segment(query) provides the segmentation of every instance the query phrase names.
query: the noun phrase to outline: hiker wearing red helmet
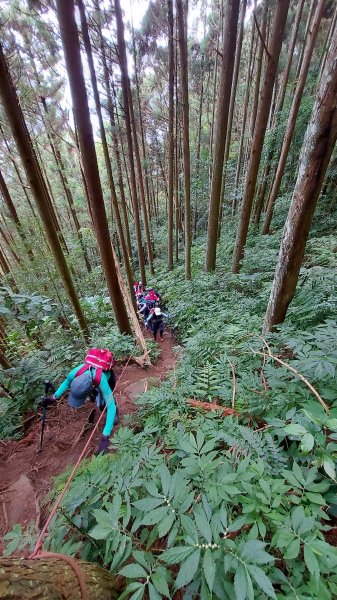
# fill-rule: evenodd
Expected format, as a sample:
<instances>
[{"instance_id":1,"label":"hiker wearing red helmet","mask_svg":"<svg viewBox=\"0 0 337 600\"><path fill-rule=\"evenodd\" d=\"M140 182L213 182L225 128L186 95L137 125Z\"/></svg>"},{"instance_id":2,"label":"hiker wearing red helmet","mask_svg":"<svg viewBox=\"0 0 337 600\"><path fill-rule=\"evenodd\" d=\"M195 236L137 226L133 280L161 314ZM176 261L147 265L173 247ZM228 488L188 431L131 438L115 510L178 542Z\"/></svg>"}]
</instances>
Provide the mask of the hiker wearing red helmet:
<instances>
[{"instance_id":1,"label":"hiker wearing red helmet","mask_svg":"<svg viewBox=\"0 0 337 600\"><path fill-rule=\"evenodd\" d=\"M113 368L115 361L112 353L108 350L94 349L89 350L84 362L73 369L56 391L53 397L45 399L48 405L57 400L67 391L70 390L68 401L69 406L76 408L82 407L88 397L95 400L98 407L103 410L106 405L106 420L101 439L95 454L106 453L108 449L109 442L109 438L116 420L117 409L113 391L115 387L116 380Z\"/></svg>"}]
</instances>

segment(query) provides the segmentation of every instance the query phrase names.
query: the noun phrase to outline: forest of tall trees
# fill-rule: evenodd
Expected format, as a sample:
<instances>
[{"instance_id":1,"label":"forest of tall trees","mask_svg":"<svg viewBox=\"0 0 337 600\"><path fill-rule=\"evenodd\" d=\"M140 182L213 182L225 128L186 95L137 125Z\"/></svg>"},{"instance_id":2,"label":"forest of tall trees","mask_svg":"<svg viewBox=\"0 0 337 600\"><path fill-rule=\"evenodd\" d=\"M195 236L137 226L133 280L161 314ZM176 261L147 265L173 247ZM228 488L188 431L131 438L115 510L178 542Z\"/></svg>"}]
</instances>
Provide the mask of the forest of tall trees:
<instances>
[{"instance_id":1,"label":"forest of tall trees","mask_svg":"<svg viewBox=\"0 0 337 600\"><path fill-rule=\"evenodd\" d=\"M116 454L96 458L76 480L48 535L49 549L97 563L126 578L122 598L282 599L337 598L337 553L331 529L337 514L337 303L337 231L337 1L329 0L0 0L0 439L4 446L26 437L26 420L36 408L44 379L61 380L91 346L110 348L123 365L132 357L150 370L135 420L123 422L114 436ZM180 348L175 369L145 329L135 301L134 282L159 290L168 319L165 336ZM24 547L23 532L12 534L6 517L12 549ZM163 365L159 383L149 385L153 364ZM82 490L83 478L101 490L99 498ZM110 459L120 471L120 481L108 477ZM95 482L95 460L103 482ZM82 504L74 502L76 494L83 495Z\"/></svg>"}]
</instances>

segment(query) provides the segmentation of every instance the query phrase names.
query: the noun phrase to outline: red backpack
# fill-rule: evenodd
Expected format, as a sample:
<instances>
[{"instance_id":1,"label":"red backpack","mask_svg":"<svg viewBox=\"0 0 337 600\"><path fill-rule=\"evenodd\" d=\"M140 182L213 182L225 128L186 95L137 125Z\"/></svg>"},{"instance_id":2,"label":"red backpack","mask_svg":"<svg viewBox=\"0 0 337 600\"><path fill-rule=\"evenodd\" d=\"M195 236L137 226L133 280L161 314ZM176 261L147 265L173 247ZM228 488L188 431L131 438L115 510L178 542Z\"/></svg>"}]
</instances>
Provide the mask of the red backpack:
<instances>
[{"instance_id":1,"label":"red backpack","mask_svg":"<svg viewBox=\"0 0 337 600\"><path fill-rule=\"evenodd\" d=\"M95 377L93 382L95 387L98 387L100 383L103 371L109 371L114 367L115 363L114 355L107 349L103 349L91 348L86 355L83 367L80 368L74 377L81 375L92 367L96 369Z\"/></svg>"}]
</instances>

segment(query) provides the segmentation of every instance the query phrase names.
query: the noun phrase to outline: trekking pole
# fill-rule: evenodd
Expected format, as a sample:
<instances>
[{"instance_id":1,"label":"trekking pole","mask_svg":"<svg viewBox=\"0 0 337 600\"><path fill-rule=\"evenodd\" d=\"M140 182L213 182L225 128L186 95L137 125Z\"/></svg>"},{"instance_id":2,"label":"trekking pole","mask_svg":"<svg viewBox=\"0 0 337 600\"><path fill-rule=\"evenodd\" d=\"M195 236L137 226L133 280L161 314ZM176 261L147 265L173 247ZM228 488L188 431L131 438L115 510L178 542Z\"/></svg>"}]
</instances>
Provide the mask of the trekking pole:
<instances>
[{"instance_id":1,"label":"trekking pole","mask_svg":"<svg viewBox=\"0 0 337 600\"><path fill-rule=\"evenodd\" d=\"M38 452L42 452L42 448L44 433L46 417L47 406L43 406L42 409L41 424L41 428L40 445L38 451ZM42 400L48 397L48 394L49 390L53 392L55 391L55 389L53 385L49 380L45 380L44 384L45 386L45 394L42 398Z\"/></svg>"}]
</instances>

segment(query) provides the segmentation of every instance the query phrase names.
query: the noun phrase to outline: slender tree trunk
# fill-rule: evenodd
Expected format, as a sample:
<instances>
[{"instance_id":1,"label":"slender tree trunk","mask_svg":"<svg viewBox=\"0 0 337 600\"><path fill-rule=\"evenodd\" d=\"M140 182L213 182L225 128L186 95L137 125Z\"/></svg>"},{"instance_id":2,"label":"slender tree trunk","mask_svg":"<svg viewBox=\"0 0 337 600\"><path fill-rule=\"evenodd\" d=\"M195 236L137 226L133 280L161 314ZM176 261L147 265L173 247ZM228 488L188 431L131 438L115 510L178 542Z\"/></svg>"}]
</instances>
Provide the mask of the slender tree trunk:
<instances>
[{"instance_id":1,"label":"slender tree trunk","mask_svg":"<svg viewBox=\"0 0 337 600\"><path fill-rule=\"evenodd\" d=\"M206 257L206 271L214 271L216 264L216 251L218 235L219 213L221 198L221 188L223 169L228 117L232 83L236 40L240 0L228 0L225 21L224 43L223 47L220 80L220 87L218 96L216 116L216 124L214 140L214 154L211 193L209 209L208 226L208 233Z\"/></svg>"},{"instance_id":2,"label":"slender tree trunk","mask_svg":"<svg viewBox=\"0 0 337 600\"><path fill-rule=\"evenodd\" d=\"M267 209L262 231L263 234L268 234L273 214L275 202L279 191L287 160L288 155L297 117L310 64L312 55L320 24L325 4L325 0L318 0L316 11L310 26L306 42L306 47L303 56L302 65L292 104L288 118L287 126L284 138L276 172L273 182L272 188L268 200Z\"/></svg>"},{"instance_id":3,"label":"slender tree trunk","mask_svg":"<svg viewBox=\"0 0 337 600\"><path fill-rule=\"evenodd\" d=\"M220 31L218 31L217 39L216 54L215 61L214 76L212 90L212 116L210 125L209 152L209 186L211 187L212 180L211 182L213 167L213 154L214 134L215 114L216 106L218 71L219 58L220 36Z\"/></svg>"},{"instance_id":4,"label":"slender tree trunk","mask_svg":"<svg viewBox=\"0 0 337 600\"><path fill-rule=\"evenodd\" d=\"M133 299L133 276L126 243L124 235L115 187L105 130L103 121L100 98L98 88L90 41L85 12L82 0L77 0L77 4L79 9L80 15L82 35L89 68L91 81L94 97L96 112L98 118L104 158L108 179L111 196L111 200L116 221L119 242L122 252L126 275L131 296Z\"/></svg>"},{"instance_id":5,"label":"slender tree trunk","mask_svg":"<svg viewBox=\"0 0 337 600\"><path fill-rule=\"evenodd\" d=\"M335 9L332 17L330 26L324 45L324 52L323 52L321 64L320 69L320 78L322 74L325 66L327 56L329 48L331 44L332 38L336 34L337 12L337 2L335 5Z\"/></svg>"},{"instance_id":6,"label":"slender tree trunk","mask_svg":"<svg viewBox=\"0 0 337 600\"><path fill-rule=\"evenodd\" d=\"M169 60L169 112L168 135L168 212L168 269L169 271L173 269L173 231L174 227L173 214L174 188L174 43L173 38L174 32L173 9L173 0L167 0L168 18L168 38Z\"/></svg>"},{"instance_id":7,"label":"slender tree trunk","mask_svg":"<svg viewBox=\"0 0 337 600\"><path fill-rule=\"evenodd\" d=\"M244 24L247 4L247 0L243 0L241 10L238 39L236 46L234 69L229 110L224 157L224 171L222 185L221 201L223 200L225 187L226 173L226 164L228 160L232 131L234 110L237 87L239 72L244 31Z\"/></svg>"},{"instance_id":8,"label":"slender tree trunk","mask_svg":"<svg viewBox=\"0 0 337 600\"><path fill-rule=\"evenodd\" d=\"M117 169L118 184L120 192L120 197L123 216L125 237L127 245L130 261L132 256L132 251L130 234L129 223L127 212L127 206L124 187L120 154L116 132L116 126L115 113L110 84L103 37L100 29L101 54L103 66L105 88L107 96L107 106L111 129L111 133Z\"/></svg>"},{"instance_id":9,"label":"slender tree trunk","mask_svg":"<svg viewBox=\"0 0 337 600\"><path fill-rule=\"evenodd\" d=\"M72 304L81 329L85 337L88 337L88 328L62 249L49 209L50 200L45 183L43 181L42 176L24 119L3 52L1 45L0 47L0 77L1 81L0 94L7 119L11 128L26 174L28 180L38 208L40 216L45 228L49 244L54 256L61 277Z\"/></svg>"},{"instance_id":10,"label":"slender tree trunk","mask_svg":"<svg viewBox=\"0 0 337 600\"><path fill-rule=\"evenodd\" d=\"M251 153L249 161L246 179L244 198L233 257L232 272L238 274L240 267L240 262L244 254L244 247L246 242L251 212L262 150L272 97L273 90L284 31L286 24L288 9L290 0L277 0L272 33L269 48L269 54L265 71L261 100L256 121Z\"/></svg>"},{"instance_id":11,"label":"slender tree trunk","mask_svg":"<svg viewBox=\"0 0 337 600\"><path fill-rule=\"evenodd\" d=\"M317 5L317 0L311 0L307 19L303 45L302 45L297 65L296 72L296 79L298 78L301 70L304 53L304 49L307 37L311 24L312 19L315 9L316 3Z\"/></svg>"},{"instance_id":12,"label":"slender tree trunk","mask_svg":"<svg viewBox=\"0 0 337 600\"><path fill-rule=\"evenodd\" d=\"M142 166L137 135L137 131L131 90L130 81L128 78L129 107L130 113L131 127L133 135L134 148L138 175L138 180L141 204L142 208L147 248L147 252L149 264L150 274L154 275L152 245L148 212L145 193Z\"/></svg>"},{"instance_id":13,"label":"slender tree trunk","mask_svg":"<svg viewBox=\"0 0 337 600\"><path fill-rule=\"evenodd\" d=\"M253 67L253 54L254 46L255 26L255 22L253 21L252 27L247 71L247 75L245 85L245 92L243 113L238 156L237 160L235 180L235 191L232 206L232 215L234 215L236 211L238 191L242 160L243 153L244 141L246 133L246 127L248 111L250 91L250 83L252 75Z\"/></svg>"},{"instance_id":14,"label":"slender tree trunk","mask_svg":"<svg viewBox=\"0 0 337 600\"><path fill-rule=\"evenodd\" d=\"M107 284L117 323L121 332L131 334L129 322L118 281L113 256L99 172L91 122L82 64L79 39L75 18L74 5L74 0L56 0L57 12L72 98L78 133L80 149L94 223L95 231Z\"/></svg>"},{"instance_id":15,"label":"slender tree trunk","mask_svg":"<svg viewBox=\"0 0 337 600\"><path fill-rule=\"evenodd\" d=\"M324 72L321 79L311 117L304 139L299 165L299 170L287 219L284 229L278 260L271 291L263 328L264 332L269 331L276 325L284 320L289 305L294 295L316 204L320 194L327 169L337 138L337 36L332 41Z\"/></svg>"},{"instance_id":16,"label":"slender tree trunk","mask_svg":"<svg viewBox=\"0 0 337 600\"><path fill-rule=\"evenodd\" d=\"M119 61L121 73L121 79L123 98L125 118L126 133L127 137L130 174L131 181L130 184L136 234L139 258L139 264L142 283L145 288L146 280L144 256L142 241L141 228L138 203L136 178L133 154L133 145L130 118L129 95L129 79L127 65L126 49L124 35L124 27L120 3L120 0L114 0L115 13L117 30L117 37L119 57Z\"/></svg>"},{"instance_id":17,"label":"slender tree trunk","mask_svg":"<svg viewBox=\"0 0 337 600\"><path fill-rule=\"evenodd\" d=\"M266 0L262 9L262 22L260 32L259 40L258 51L256 59L257 63L255 78L255 85L254 90L253 103L251 112L250 129L250 135L253 140L256 119L259 100L260 90L260 85L263 61L265 47L266 41L266 35L268 12L269 7L268 4L268 0ZM254 16L253 14L254 22L257 18L254 8Z\"/></svg>"},{"instance_id":18,"label":"slender tree trunk","mask_svg":"<svg viewBox=\"0 0 337 600\"><path fill-rule=\"evenodd\" d=\"M184 14L182 0L176 0L178 32L178 38L180 57L181 87L182 91L183 136L183 150L184 172L185 208L184 222L185 236L185 279L191 280L191 231L190 196L190 155L189 132L189 103L188 80L187 40L184 19Z\"/></svg>"}]
</instances>

